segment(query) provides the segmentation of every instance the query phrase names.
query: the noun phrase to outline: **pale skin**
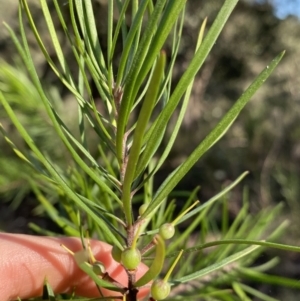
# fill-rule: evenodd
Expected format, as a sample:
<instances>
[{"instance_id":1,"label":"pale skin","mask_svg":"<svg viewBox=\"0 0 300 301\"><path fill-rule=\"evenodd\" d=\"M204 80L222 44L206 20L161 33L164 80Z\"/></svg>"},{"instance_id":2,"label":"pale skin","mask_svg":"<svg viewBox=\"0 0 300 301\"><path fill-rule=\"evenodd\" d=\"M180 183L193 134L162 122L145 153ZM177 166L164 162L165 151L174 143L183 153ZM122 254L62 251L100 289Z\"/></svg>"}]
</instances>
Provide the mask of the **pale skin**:
<instances>
[{"instance_id":1,"label":"pale skin","mask_svg":"<svg viewBox=\"0 0 300 301\"><path fill-rule=\"evenodd\" d=\"M75 291L79 296L90 297L99 297L99 292L93 281L78 267L72 255L62 248L62 244L74 252L82 250L81 241L77 238L71 238L63 237L59 238L49 237L44 237L16 234L0 233L0 301L8 301L17 299L18 297L22 299L33 297L41 296L44 280L47 279L55 293L71 292ZM103 263L109 276L126 286L127 284L127 275L123 267L112 259L111 254L111 246L103 242L92 240L91 247L95 258ZM147 266L139 265L137 272L137 278L141 277L147 270ZM148 294L150 288L143 288L139 293L138 297L142 298ZM117 293L101 289L102 293L106 296L116 296Z\"/></svg>"}]
</instances>

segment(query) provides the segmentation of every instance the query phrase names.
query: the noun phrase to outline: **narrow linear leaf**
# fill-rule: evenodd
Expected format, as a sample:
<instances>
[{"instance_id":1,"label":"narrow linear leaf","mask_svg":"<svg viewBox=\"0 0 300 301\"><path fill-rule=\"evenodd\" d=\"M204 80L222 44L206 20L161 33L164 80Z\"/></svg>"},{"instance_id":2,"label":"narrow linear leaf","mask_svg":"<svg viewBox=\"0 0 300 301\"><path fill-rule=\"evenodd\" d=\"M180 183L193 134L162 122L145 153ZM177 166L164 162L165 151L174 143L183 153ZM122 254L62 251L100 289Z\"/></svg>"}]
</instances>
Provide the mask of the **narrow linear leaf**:
<instances>
[{"instance_id":1,"label":"narrow linear leaf","mask_svg":"<svg viewBox=\"0 0 300 301\"><path fill-rule=\"evenodd\" d=\"M42 296L43 296L42 298L43 300L54 301L56 300L54 292L52 288L48 282L47 279L45 279L43 287L43 292Z\"/></svg>"},{"instance_id":2,"label":"narrow linear leaf","mask_svg":"<svg viewBox=\"0 0 300 301\"><path fill-rule=\"evenodd\" d=\"M168 140L169 140L158 162L157 163L156 167L153 171L154 175L160 168L165 161L169 154L172 148L179 131L184 118L192 91L194 81L194 77L193 79L186 90L184 97L180 111L175 125L171 135ZM197 43L195 51L197 51L201 44L203 38L205 26L206 26L206 19L204 19L199 32ZM157 150L153 148L153 152L152 155Z\"/></svg>"},{"instance_id":3,"label":"narrow linear leaf","mask_svg":"<svg viewBox=\"0 0 300 301\"><path fill-rule=\"evenodd\" d=\"M136 167L139 157L143 141L143 137L155 104L164 70L166 57L165 52L161 52L161 54L158 58L143 104L138 119L134 134L132 147L131 148L124 178L122 200L125 214L127 222L130 224L132 223L131 192L131 186L135 175Z\"/></svg>"},{"instance_id":4,"label":"narrow linear leaf","mask_svg":"<svg viewBox=\"0 0 300 301\"><path fill-rule=\"evenodd\" d=\"M136 288L137 287L145 285L157 277L161 271L163 267L165 256L165 243L163 239L162 239L160 235L156 235L154 239L155 241L156 239L156 252L155 257L153 260L152 264L149 269L135 284Z\"/></svg>"},{"instance_id":5,"label":"narrow linear leaf","mask_svg":"<svg viewBox=\"0 0 300 301\"><path fill-rule=\"evenodd\" d=\"M26 162L33 167L33 165L29 159L19 150L13 142L8 136L1 122L0 123L0 131L2 134L7 143L9 144L18 157L25 161Z\"/></svg>"},{"instance_id":6,"label":"narrow linear leaf","mask_svg":"<svg viewBox=\"0 0 300 301\"><path fill-rule=\"evenodd\" d=\"M47 160L34 143L32 139L20 122L10 106L1 92L0 93L0 101L5 109L10 118L14 124L25 141L48 171L56 182L62 187L67 196L75 202L81 209L87 213L94 219L96 223L98 223L107 234L111 241L115 243L121 247L120 243L116 237L111 231L105 222L96 215L76 194L68 185L54 167L49 160Z\"/></svg>"},{"instance_id":7,"label":"narrow linear leaf","mask_svg":"<svg viewBox=\"0 0 300 301\"><path fill-rule=\"evenodd\" d=\"M242 283L239 283L239 286L246 292L263 301L281 301L278 299L276 299L265 294L259 291L258 290L251 287Z\"/></svg>"},{"instance_id":8,"label":"narrow linear leaf","mask_svg":"<svg viewBox=\"0 0 300 301\"><path fill-rule=\"evenodd\" d=\"M131 0L126 0L121 9L118 20L117 25L116 25L113 37L112 44L109 61L111 61L112 60L119 35L120 30L123 25L124 27L125 21L125 13L129 4ZM123 47L123 52L125 48L126 47ZM117 80L116 82L118 82Z\"/></svg>"},{"instance_id":9,"label":"narrow linear leaf","mask_svg":"<svg viewBox=\"0 0 300 301\"><path fill-rule=\"evenodd\" d=\"M228 112L219 123L206 137L185 161L172 172L159 188L153 200L149 205L146 211L142 216L143 218L147 216L153 209L160 205L164 198L168 196L169 194L178 183L207 150L211 148L227 131L239 114L244 107L253 95L271 74L282 58L284 54L284 50L272 61L270 65L265 68L255 80L242 95Z\"/></svg>"},{"instance_id":10,"label":"narrow linear leaf","mask_svg":"<svg viewBox=\"0 0 300 301\"><path fill-rule=\"evenodd\" d=\"M54 26L50 11L49 10L48 6L47 1L43 0L40 0L41 5L44 15L48 28L50 36L54 46L57 56L61 66L64 73L67 71L67 66L63 52L59 40L57 36L57 31Z\"/></svg>"},{"instance_id":11,"label":"narrow linear leaf","mask_svg":"<svg viewBox=\"0 0 300 301\"><path fill-rule=\"evenodd\" d=\"M34 20L27 3L25 0L20 0L27 16L31 29L35 36L35 38L47 62L54 72L67 88L75 95L76 95L80 100L81 96L76 89L75 87L74 89L74 84L72 79L69 73L67 73L67 78L64 71L63 73L62 73L59 68L57 68L55 64L51 58L40 36L35 24ZM6 24L4 23L5 25L8 29L15 43L16 38L13 37L13 32L11 28ZM20 28L24 33L24 28L23 23L22 25L20 21ZM57 41L54 41L54 44L58 47L60 47ZM21 21L21 11L19 14L19 18ZM61 58L62 60L65 58ZM64 64L63 61L62 64Z\"/></svg>"},{"instance_id":12,"label":"narrow linear leaf","mask_svg":"<svg viewBox=\"0 0 300 301\"><path fill-rule=\"evenodd\" d=\"M21 33L24 44L22 46L13 31L8 27L12 38L28 70L34 84L39 94L41 99L52 122L57 133L66 146L68 148L74 159L81 167L95 182L112 196L116 201L121 202L117 196L104 181L102 181L99 177L81 158L71 145L67 138L63 132L61 127L57 121L53 112L51 104L46 96L37 74L31 57L29 48L23 25L21 7L19 10L19 14ZM2 100L7 103L7 108L10 107L3 96L1 95ZM22 125L22 132L19 133L25 133L29 136ZM13 119L20 124L15 115L14 115ZM31 145L35 145L34 144L31 138L29 138Z\"/></svg>"},{"instance_id":13,"label":"narrow linear leaf","mask_svg":"<svg viewBox=\"0 0 300 301\"><path fill-rule=\"evenodd\" d=\"M74 226L69 220L64 217L60 216L58 211L56 209L51 203L42 193L35 183L33 182L35 181L30 180L30 183L33 190L36 196L39 201L43 206L43 207L48 214L51 219L55 222L63 229L65 233L71 236L77 236L79 230L75 229L74 230Z\"/></svg>"},{"instance_id":14,"label":"narrow linear leaf","mask_svg":"<svg viewBox=\"0 0 300 301\"><path fill-rule=\"evenodd\" d=\"M160 105L165 106L166 102L169 98L171 87L172 80L171 80L179 48L182 35L182 31L184 20L185 10L183 10L181 15L180 22L177 21L174 29L173 38L173 43L172 50L171 59L167 68L163 84L162 85L160 94L158 98L163 103ZM137 166L135 178L143 172L143 168L148 165L154 154L158 148L165 134L166 127L161 132L159 137L157 137L156 144L152 145L147 143L152 132L155 128L157 118L152 124L145 134L144 139L144 144L147 145L147 153L151 155L145 156L144 151L140 158ZM156 168L152 170L148 177L153 176L167 156L173 144L172 139L173 137L176 138L176 131L177 127L180 127L180 122L176 122L174 130L165 149L158 162ZM180 115L184 115L184 102L180 111ZM147 178L139 184L140 188L147 179Z\"/></svg>"},{"instance_id":15,"label":"narrow linear leaf","mask_svg":"<svg viewBox=\"0 0 300 301\"><path fill-rule=\"evenodd\" d=\"M291 279L279 276L266 274L247 268L239 267L238 270L243 276L253 281L256 281L260 283L267 283L269 284L283 286L293 288L295 289L300 288L300 283L298 279Z\"/></svg>"},{"instance_id":16,"label":"narrow linear leaf","mask_svg":"<svg viewBox=\"0 0 300 301\"><path fill-rule=\"evenodd\" d=\"M239 183L243 180L248 173L249 172L245 172L240 176L232 183L226 187L220 192L202 204L198 206L190 212L183 216L176 224L177 225L194 216L197 215L207 208L211 206L218 200L223 196L225 195L231 190ZM143 234L145 235L152 235L158 232L158 230L151 230L153 231L148 231Z\"/></svg>"},{"instance_id":17,"label":"narrow linear leaf","mask_svg":"<svg viewBox=\"0 0 300 301\"><path fill-rule=\"evenodd\" d=\"M87 37L86 41L88 46L90 47L89 51L93 62L94 62L95 66L100 66L101 70L107 79L106 66L103 53L99 41L98 36L92 4L91 0L74 0L76 5L78 15L81 22L82 29L84 33L84 37Z\"/></svg>"},{"instance_id":18,"label":"narrow linear leaf","mask_svg":"<svg viewBox=\"0 0 300 301\"><path fill-rule=\"evenodd\" d=\"M217 270L229 264L238 260L251 253L260 247L258 246L252 246L248 248L235 254L230 256L225 259L199 271L195 272L185 276L174 280L169 282L175 284L184 283L195 279L200 278Z\"/></svg>"},{"instance_id":19,"label":"narrow linear leaf","mask_svg":"<svg viewBox=\"0 0 300 301\"><path fill-rule=\"evenodd\" d=\"M183 253L189 253L202 250L208 248L219 245L227 245L231 244L236 245L253 245L283 250L288 251L296 252L300 253L300 247L282 244L274 243L266 241L251 240L239 239L228 239L224 240L221 240L205 243L201 245L185 249ZM171 257L175 256L178 252L172 254L167 256L167 257Z\"/></svg>"},{"instance_id":20,"label":"narrow linear leaf","mask_svg":"<svg viewBox=\"0 0 300 301\"><path fill-rule=\"evenodd\" d=\"M143 155L145 162L149 162L150 159L153 155L153 150L156 146L160 138L161 134L165 129L173 113L178 106L182 96L186 91L187 88L194 78L206 59L226 22L235 6L238 0L226 0L221 9L207 35L204 40L201 44L201 46L195 54L189 66L181 78L165 107L158 117L154 128L151 133L148 143Z\"/></svg>"},{"instance_id":21,"label":"narrow linear leaf","mask_svg":"<svg viewBox=\"0 0 300 301\"><path fill-rule=\"evenodd\" d=\"M126 64L128 60L128 56L130 52L134 38L141 25L144 14L146 9L148 5L149 0L142 0L140 4L137 12L135 15L126 39L124 47L122 52L117 75L116 86L119 87L126 74L125 75L125 70ZM128 0L123 7L122 12L124 14L123 9L126 9L129 2ZM116 41L113 42L116 43ZM118 24L119 26L119 21Z\"/></svg>"},{"instance_id":22,"label":"narrow linear leaf","mask_svg":"<svg viewBox=\"0 0 300 301\"><path fill-rule=\"evenodd\" d=\"M120 164L122 164L123 154L123 141L125 130L126 125L128 120L129 113L132 107L134 100L132 97L132 93L135 84L136 78L146 56L152 37L155 32L159 18L165 4L166 0L158 0L156 4L155 8L151 16L147 26L143 35L143 39L141 40L139 48L135 56L132 66L128 75L122 100L119 113L118 119L116 139L116 148L117 158Z\"/></svg>"},{"instance_id":23,"label":"narrow linear leaf","mask_svg":"<svg viewBox=\"0 0 300 301\"><path fill-rule=\"evenodd\" d=\"M251 301L251 300L240 286L238 282L233 282L232 285L232 287L241 300L246 301Z\"/></svg>"},{"instance_id":24,"label":"narrow linear leaf","mask_svg":"<svg viewBox=\"0 0 300 301\"><path fill-rule=\"evenodd\" d=\"M113 93L114 78L113 71L113 66L112 64L110 55L111 55L112 42L113 36L113 18L114 4L113 6L114 1L108 1L108 16L107 39L107 56L108 76L108 86L110 94L112 95Z\"/></svg>"},{"instance_id":25,"label":"narrow linear leaf","mask_svg":"<svg viewBox=\"0 0 300 301\"><path fill-rule=\"evenodd\" d=\"M136 77L136 80L134 84L134 89L132 94L132 98L135 99L136 96L141 85L152 66L159 52L162 48L173 27L181 12L184 8L187 0L179 0L175 1L168 1L162 15L156 31L144 61L142 68L140 68L139 72Z\"/></svg>"}]
</instances>

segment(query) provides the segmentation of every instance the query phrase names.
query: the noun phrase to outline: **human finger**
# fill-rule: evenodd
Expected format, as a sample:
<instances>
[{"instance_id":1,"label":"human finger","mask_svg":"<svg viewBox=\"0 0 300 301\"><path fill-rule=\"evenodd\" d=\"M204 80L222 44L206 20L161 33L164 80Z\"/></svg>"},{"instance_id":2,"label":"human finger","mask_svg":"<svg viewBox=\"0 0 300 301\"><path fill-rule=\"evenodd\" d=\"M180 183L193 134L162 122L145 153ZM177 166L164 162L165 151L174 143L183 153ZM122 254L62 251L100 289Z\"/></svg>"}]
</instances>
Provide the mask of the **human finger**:
<instances>
[{"instance_id":1,"label":"human finger","mask_svg":"<svg viewBox=\"0 0 300 301\"><path fill-rule=\"evenodd\" d=\"M56 294L74 291L77 295L88 297L95 297L99 296L99 292L93 281L78 266L75 262L74 257L61 247L62 244L74 252L82 250L82 246L81 242L78 238L64 237L59 238L51 237L44 237L16 234L0 233L0 295L3 301L13 300L19 297L24 299L32 297L41 296L45 278ZM123 267L118 263L114 261L111 255L111 246L103 242L91 240L91 248L96 259L103 263L107 272L111 277L125 286L127 286L128 277ZM147 269L146 265L139 265L137 272L137 278L144 274ZM114 296L118 294L101 288L101 292L106 296ZM140 298L148 294L149 288L143 288L139 293Z\"/></svg>"}]
</instances>

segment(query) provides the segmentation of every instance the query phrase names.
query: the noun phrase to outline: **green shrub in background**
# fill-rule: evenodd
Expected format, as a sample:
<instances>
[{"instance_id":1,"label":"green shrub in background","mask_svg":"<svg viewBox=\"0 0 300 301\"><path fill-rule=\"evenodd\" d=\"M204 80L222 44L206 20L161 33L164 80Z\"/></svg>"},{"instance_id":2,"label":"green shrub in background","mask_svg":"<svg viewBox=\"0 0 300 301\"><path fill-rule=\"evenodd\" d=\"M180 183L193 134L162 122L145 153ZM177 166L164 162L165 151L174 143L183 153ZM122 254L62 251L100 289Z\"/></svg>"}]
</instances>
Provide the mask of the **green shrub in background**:
<instances>
[{"instance_id":1,"label":"green shrub in background","mask_svg":"<svg viewBox=\"0 0 300 301\"><path fill-rule=\"evenodd\" d=\"M27 180L45 212L62 228L65 234L84 238L88 236L113 244L112 256L123 265L128 275L128 287L121 287L104 279L105 271L96 269L96 262L84 252L74 254L76 262L95 281L95 285L112 289L112 296L100 300L112 300L115 291L123 293L123 300L134 301L140 288L146 285L151 286L151 296L146 300L250 300L253 296L262 300L276 300L243 283L241 279L248 279L300 288L299 282L289 279L270 276L263 273L278 262L276 258L256 268L250 267L267 246L299 252L300 248L270 242L279 236L289 223L284 222L274 229L272 222L282 207L266 208L255 217L248 214L249 201L245 190L243 207L233 223L229 226L227 205L229 191L245 177L245 173L205 203L198 205L196 198L197 188L188 195L183 208L176 208L176 202L169 197L179 182L199 159L224 135L251 97L269 76L282 58L283 53L279 54L258 76L215 127L187 158L166 178L157 190L153 190L153 179L167 158L179 131L188 103L194 79L210 52L238 0L226 0L209 31L204 35L206 20L202 23L194 56L177 84L172 84L172 73L180 46L186 1L149 0L135 1L108 1L107 23L107 48L105 52L99 41L95 19L97 15L91 0L71 0L65 3L53 1L62 28L73 52L72 67L68 64L54 25L46 0L40 0L41 6L57 58L53 59L39 34L26 0L20 0L19 16L21 39L6 25L25 65L34 89L20 93L26 98L38 99L46 114L34 127L42 132L44 122L52 124L48 134L55 132L55 136L43 140L51 143L49 148L40 143L39 136L30 130L31 123L25 124L16 109L8 89L1 89L0 100L7 114L29 149L20 148L7 134L4 122L1 128L3 135L16 153L32 169L32 176ZM78 109L76 127L70 126L64 112L54 100L60 98L48 92L41 84L31 56L24 25L25 15L38 44L52 70L72 95ZM170 120L177 107L179 114L166 146L157 154ZM140 262L146 263L150 269L139 279L135 278L136 268ZM64 147L68 154L64 160L59 160L51 148ZM218 225L214 219L216 211L222 207L222 225ZM166 53L163 49L168 38L172 46L171 53ZM63 12L67 4L71 24L66 23L66 18ZM56 234L31 225L38 232L50 235ZM54 298L50 285L46 285L50 301ZM116 48L120 43L122 48L121 57L116 52ZM10 87L18 83L18 78L13 78ZM83 242L83 250L88 247Z\"/></svg>"},{"instance_id":2,"label":"green shrub in background","mask_svg":"<svg viewBox=\"0 0 300 301\"><path fill-rule=\"evenodd\" d=\"M40 99L38 92L23 68L17 68L9 65L3 61L0 61L0 79L1 91L5 96L6 99L10 104L13 110L39 148L48 154L51 158L57 162L63 163L61 159L65 154L63 148L58 145L60 141L52 127L44 106ZM13 208L17 207L25 196L31 189L28 182L30 178L34 176L33 171L26 162L16 157L11 149L7 148L7 141L0 141L0 164L1 168L0 181L0 191L2 200L9 200L13 202ZM11 121L3 109L0 112L0 117L2 125L8 132L9 136L14 138L14 143L18 149L22 150L26 147L22 138L16 132ZM47 92L52 101L54 107L59 113L64 109L63 104L55 89L47 89ZM52 147L56 144L58 147Z\"/></svg>"}]
</instances>

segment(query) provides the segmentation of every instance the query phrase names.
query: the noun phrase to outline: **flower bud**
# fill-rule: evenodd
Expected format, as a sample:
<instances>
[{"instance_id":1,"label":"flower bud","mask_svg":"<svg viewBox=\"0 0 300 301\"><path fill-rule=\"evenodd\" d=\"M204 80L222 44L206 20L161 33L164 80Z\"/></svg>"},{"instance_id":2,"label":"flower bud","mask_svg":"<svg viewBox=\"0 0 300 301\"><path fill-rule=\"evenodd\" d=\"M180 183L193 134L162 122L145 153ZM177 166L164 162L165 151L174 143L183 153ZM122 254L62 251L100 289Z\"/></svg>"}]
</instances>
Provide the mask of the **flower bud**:
<instances>
[{"instance_id":1,"label":"flower bud","mask_svg":"<svg viewBox=\"0 0 300 301\"><path fill-rule=\"evenodd\" d=\"M151 288L151 293L152 297L156 300L162 300L168 297L170 293L171 288L169 283L162 280L156 280L152 283Z\"/></svg>"},{"instance_id":2,"label":"flower bud","mask_svg":"<svg viewBox=\"0 0 300 301\"><path fill-rule=\"evenodd\" d=\"M117 246L113 246L111 253L114 260L120 263L121 261L121 256L122 252Z\"/></svg>"},{"instance_id":3,"label":"flower bud","mask_svg":"<svg viewBox=\"0 0 300 301\"><path fill-rule=\"evenodd\" d=\"M148 204L144 204L140 206L139 209L139 215L141 216L146 210L148 206Z\"/></svg>"},{"instance_id":4,"label":"flower bud","mask_svg":"<svg viewBox=\"0 0 300 301\"><path fill-rule=\"evenodd\" d=\"M94 273L98 275L103 275L105 272L105 268L103 264L101 262L97 261L95 262L94 262L92 266L93 270Z\"/></svg>"},{"instance_id":5,"label":"flower bud","mask_svg":"<svg viewBox=\"0 0 300 301\"><path fill-rule=\"evenodd\" d=\"M167 240L173 237L175 233L175 229L173 225L171 223L167 223L160 226L159 231L159 233L164 240Z\"/></svg>"},{"instance_id":6,"label":"flower bud","mask_svg":"<svg viewBox=\"0 0 300 301\"><path fill-rule=\"evenodd\" d=\"M130 248L130 247L122 251L121 256L121 262L126 269L131 270L135 270L141 261L141 255L140 251L136 248Z\"/></svg>"}]
</instances>

